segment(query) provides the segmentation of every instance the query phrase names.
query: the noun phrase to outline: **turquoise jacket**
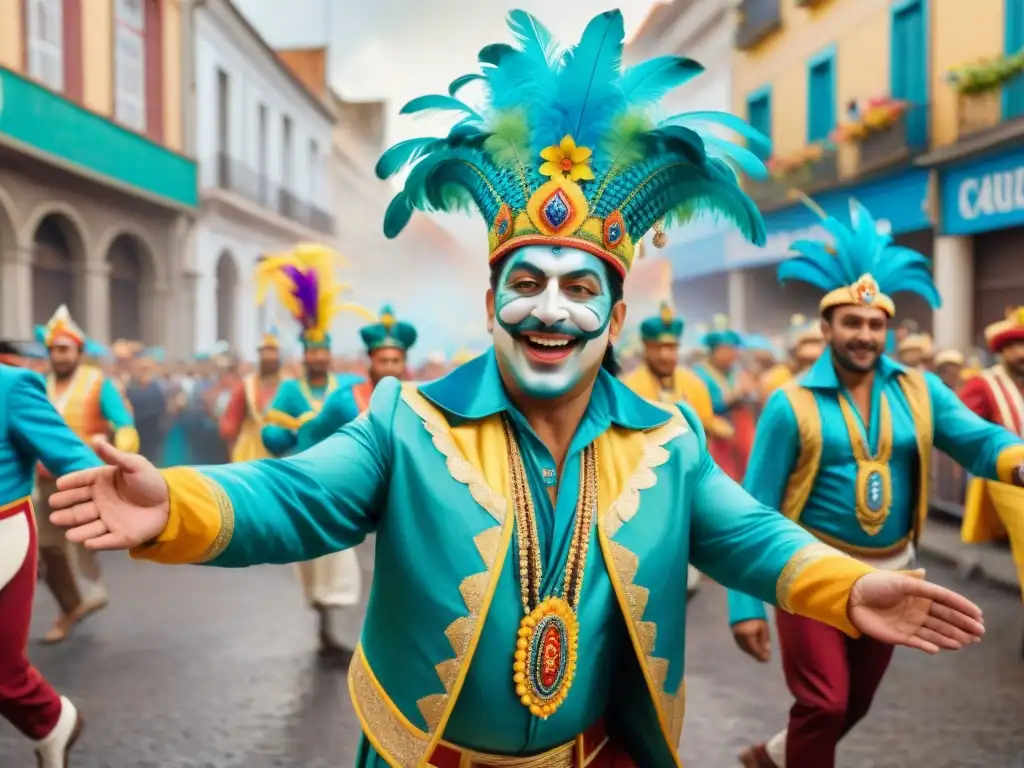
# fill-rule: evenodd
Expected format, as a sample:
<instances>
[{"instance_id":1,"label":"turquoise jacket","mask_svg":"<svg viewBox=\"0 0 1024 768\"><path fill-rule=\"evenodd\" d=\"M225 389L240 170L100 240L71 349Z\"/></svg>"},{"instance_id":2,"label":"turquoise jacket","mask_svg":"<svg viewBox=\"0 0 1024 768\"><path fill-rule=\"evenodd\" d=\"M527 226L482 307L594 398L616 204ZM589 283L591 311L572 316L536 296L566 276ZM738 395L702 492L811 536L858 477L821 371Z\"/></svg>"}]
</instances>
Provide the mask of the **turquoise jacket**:
<instances>
[{"instance_id":1,"label":"turquoise jacket","mask_svg":"<svg viewBox=\"0 0 1024 768\"><path fill-rule=\"evenodd\" d=\"M694 367L693 371L706 385L710 395L714 412L717 416L728 416L731 410L727 402L728 391L732 384L731 377L725 377L710 368L708 364L704 363Z\"/></svg>"},{"instance_id":2,"label":"turquoise jacket","mask_svg":"<svg viewBox=\"0 0 1024 768\"><path fill-rule=\"evenodd\" d=\"M4 402L4 408L0 410L0 468L0 507L27 500L31 496L36 463L40 462L55 476L102 464L93 451L74 434L54 408L47 396L44 379L37 374L26 369L0 365L0 402Z\"/></svg>"},{"instance_id":3,"label":"turquoise jacket","mask_svg":"<svg viewBox=\"0 0 1024 768\"><path fill-rule=\"evenodd\" d=\"M361 409L356 397L356 386L362 382L358 379L355 386L349 385L340 387L329 395L319 413L312 419L301 426L298 431L296 450L303 451L329 437L358 416Z\"/></svg>"},{"instance_id":4,"label":"turquoise jacket","mask_svg":"<svg viewBox=\"0 0 1024 768\"><path fill-rule=\"evenodd\" d=\"M865 434L862 420L836 376L831 352L827 352L804 374L788 386L813 398L813 404L796 406L786 386L771 395L758 422L754 445L743 487L764 505L780 509L820 539L855 556L880 557L903 548L919 532L927 504L927 463L933 444L977 476L996 479L1024 460L1024 443L1012 433L975 415L934 374L913 372L886 355L880 358L871 397L871 422L866 436L872 453L880 446L880 400L884 391L892 414L891 493L889 512L877 530L858 517L857 466L839 398L847 398L861 434ZM766 617L762 600L738 592L729 592L730 623ZM806 445L812 438L821 445L817 468L808 479L805 501L795 506L790 503L797 492ZM921 404L913 402L915 389L905 390L907 376L920 382Z\"/></svg>"},{"instance_id":5,"label":"turquoise jacket","mask_svg":"<svg viewBox=\"0 0 1024 768\"><path fill-rule=\"evenodd\" d=\"M676 750L684 713L684 668L688 561L718 581L857 634L846 618L846 597L853 582L871 569L816 542L810 534L757 502L721 472L709 456L700 422L690 410L648 403L602 370L558 478L554 459L506 395L492 350L433 383L418 385L387 378L376 386L369 410L313 448L292 457L229 466L163 470L171 495L170 522L154 543L133 550L133 557L168 563L203 562L223 568L310 560L355 545L375 531L376 565L361 641L350 667L350 691L365 737L357 764L364 766L424 766L439 739L485 752L529 755L570 741L604 714L640 765L652 768L679 766ZM513 535L513 503L503 417L509 419L520 446L536 513L545 592L563 578L578 496L581 455L591 442L597 453L598 501L578 612L581 659L565 703L545 721L532 716L516 697L511 670L523 611ZM823 581L842 584L839 602L816 599ZM549 500L549 487L558 487L557 504Z\"/></svg>"},{"instance_id":6,"label":"turquoise jacket","mask_svg":"<svg viewBox=\"0 0 1024 768\"><path fill-rule=\"evenodd\" d=\"M283 456L301 449L299 435L301 427L314 418L321 410L326 400L339 390L343 390L362 380L358 377L330 373L326 387L310 387L305 378L282 381L265 417L265 424L260 432L266 450L275 456ZM313 444L307 439L302 441L307 445Z\"/></svg>"}]
</instances>

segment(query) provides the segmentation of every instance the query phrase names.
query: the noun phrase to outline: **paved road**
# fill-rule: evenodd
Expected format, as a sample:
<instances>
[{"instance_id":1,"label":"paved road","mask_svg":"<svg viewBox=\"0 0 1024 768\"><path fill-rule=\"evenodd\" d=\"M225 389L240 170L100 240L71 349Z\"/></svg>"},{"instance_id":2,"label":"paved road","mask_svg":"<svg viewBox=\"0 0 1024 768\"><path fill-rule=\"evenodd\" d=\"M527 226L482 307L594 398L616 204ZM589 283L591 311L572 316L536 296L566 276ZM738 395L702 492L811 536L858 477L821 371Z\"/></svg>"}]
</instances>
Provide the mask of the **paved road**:
<instances>
[{"instance_id":1,"label":"paved road","mask_svg":"<svg viewBox=\"0 0 1024 768\"><path fill-rule=\"evenodd\" d=\"M323 666L316 658L312 618L300 604L298 587L288 567L269 567L239 571L151 566L116 556L105 559L114 603L58 648L32 647L35 662L60 689L78 702L90 724L75 754L72 768L345 768L352 764L358 729L347 696L344 670ZM1024 768L1024 665L1018 659L1022 614L1017 598L976 583L963 584L951 570L935 565L930 577L962 589L986 609L989 638L975 649L934 659L909 651L899 651L873 712L843 747L839 764L845 768ZM740 656L724 629L724 598L718 586L707 585L692 607L687 718L681 752L688 768L735 768L735 754L750 740L767 737L782 723L789 704L777 665L761 666ZM0 767L34 766L24 742L5 723L0 725ZM54 609L48 596L40 595L34 631L37 637L45 630Z\"/></svg>"}]
</instances>

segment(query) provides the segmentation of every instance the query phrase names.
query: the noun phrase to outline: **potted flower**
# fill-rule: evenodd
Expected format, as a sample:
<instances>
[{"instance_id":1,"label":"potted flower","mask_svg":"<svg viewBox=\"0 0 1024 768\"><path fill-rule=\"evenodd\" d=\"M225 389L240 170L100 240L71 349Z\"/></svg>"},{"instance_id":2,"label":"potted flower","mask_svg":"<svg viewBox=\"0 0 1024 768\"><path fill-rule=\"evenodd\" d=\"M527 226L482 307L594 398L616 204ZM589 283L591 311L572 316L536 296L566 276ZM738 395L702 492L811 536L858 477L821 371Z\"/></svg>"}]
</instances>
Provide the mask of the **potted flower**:
<instances>
[{"instance_id":1,"label":"potted flower","mask_svg":"<svg viewBox=\"0 0 1024 768\"><path fill-rule=\"evenodd\" d=\"M996 89L1020 76L1024 71L1024 49L1014 54L1002 54L996 57L983 59L951 69L946 75L946 81L957 93L967 95L986 93Z\"/></svg>"}]
</instances>

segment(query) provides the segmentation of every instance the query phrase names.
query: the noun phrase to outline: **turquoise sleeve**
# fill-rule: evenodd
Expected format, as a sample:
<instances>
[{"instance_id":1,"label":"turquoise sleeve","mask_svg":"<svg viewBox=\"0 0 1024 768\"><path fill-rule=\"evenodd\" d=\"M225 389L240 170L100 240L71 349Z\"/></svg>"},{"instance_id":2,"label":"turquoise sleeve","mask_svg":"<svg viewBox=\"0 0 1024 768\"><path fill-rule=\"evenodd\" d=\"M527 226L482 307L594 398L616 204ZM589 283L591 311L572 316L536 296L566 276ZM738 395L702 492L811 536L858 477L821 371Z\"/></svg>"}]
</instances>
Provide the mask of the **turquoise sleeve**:
<instances>
[{"instance_id":1,"label":"turquoise sleeve","mask_svg":"<svg viewBox=\"0 0 1024 768\"><path fill-rule=\"evenodd\" d=\"M699 365L694 371L706 385L711 399L713 411L716 415L723 416L728 415L731 409L725 401L724 394L717 381L707 374Z\"/></svg>"},{"instance_id":2,"label":"turquoise sleeve","mask_svg":"<svg viewBox=\"0 0 1024 768\"><path fill-rule=\"evenodd\" d=\"M331 394L320 413L313 419L299 428L297 439L297 450L304 450L325 440L354 419L360 414L350 385Z\"/></svg>"},{"instance_id":3,"label":"turquoise sleeve","mask_svg":"<svg viewBox=\"0 0 1024 768\"><path fill-rule=\"evenodd\" d=\"M786 393L777 389L769 398L758 420L752 449L743 483L743 488L762 504L775 509L781 508L789 478L799 456L800 446L799 431L795 415Z\"/></svg>"},{"instance_id":4,"label":"turquoise sleeve","mask_svg":"<svg viewBox=\"0 0 1024 768\"><path fill-rule=\"evenodd\" d=\"M770 507L761 504L721 471L708 452L703 430L695 414L688 407L683 413L695 435L700 462L691 503L691 560L696 567L726 587L745 593L762 602L776 604L776 586L784 568L798 550L817 541L814 537Z\"/></svg>"},{"instance_id":5,"label":"turquoise sleeve","mask_svg":"<svg viewBox=\"0 0 1024 768\"><path fill-rule=\"evenodd\" d=\"M1024 445L1024 441L1003 427L983 419L972 411L934 374L925 374L932 405L934 446L951 457L973 475L992 480L998 480L997 461L1001 453L1007 449Z\"/></svg>"},{"instance_id":6,"label":"turquoise sleeve","mask_svg":"<svg viewBox=\"0 0 1024 768\"><path fill-rule=\"evenodd\" d=\"M274 424L266 423L261 430L261 439L267 451L274 456L281 457L293 451L297 445L297 433L282 426ZM292 390L292 383L284 380L279 387L267 412L278 411L292 417L297 417Z\"/></svg>"},{"instance_id":7,"label":"turquoise sleeve","mask_svg":"<svg viewBox=\"0 0 1024 768\"><path fill-rule=\"evenodd\" d=\"M224 490L233 510L233 533L224 551L208 564L223 567L242 567L265 563L302 562L357 545L377 527L386 502L392 451L391 425L400 399L401 384L391 379L377 388L368 412L308 451L285 459L272 459L218 467L206 467L199 470Z\"/></svg>"},{"instance_id":8,"label":"turquoise sleeve","mask_svg":"<svg viewBox=\"0 0 1024 768\"><path fill-rule=\"evenodd\" d=\"M101 385L100 394L100 409L104 419L111 424L114 430L134 426L134 418L123 396L111 379L105 379Z\"/></svg>"},{"instance_id":9,"label":"turquoise sleeve","mask_svg":"<svg viewBox=\"0 0 1024 768\"><path fill-rule=\"evenodd\" d=\"M77 437L54 408L47 397L43 379L37 374L24 369L12 382L8 394L7 408L9 428L13 442L21 448L33 463L38 460L56 477L75 471L102 465L101 461L90 447Z\"/></svg>"}]
</instances>

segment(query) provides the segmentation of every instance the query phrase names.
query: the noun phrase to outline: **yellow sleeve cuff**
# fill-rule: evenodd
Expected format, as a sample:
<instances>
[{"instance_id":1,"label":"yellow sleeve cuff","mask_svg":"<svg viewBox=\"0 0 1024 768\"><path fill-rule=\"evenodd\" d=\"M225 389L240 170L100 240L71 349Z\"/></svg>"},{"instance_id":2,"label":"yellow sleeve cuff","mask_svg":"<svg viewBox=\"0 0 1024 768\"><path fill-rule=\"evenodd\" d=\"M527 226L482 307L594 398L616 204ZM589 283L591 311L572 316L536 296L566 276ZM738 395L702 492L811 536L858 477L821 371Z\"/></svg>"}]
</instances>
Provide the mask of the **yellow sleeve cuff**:
<instances>
[{"instance_id":1,"label":"yellow sleeve cuff","mask_svg":"<svg viewBox=\"0 0 1024 768\"><path fill-rule=\"evenodd\" d=\"M731 439L735 434L735 429L729 421L719 416L712 416L705 430L712 436L722 439Z\"/></svg>"},{"instance_id":2,"label":"yellow sleeve cuff","mask_svg":"<svg viewBox=\"0 0 1024 768\"><path fill-rule=\"evenodd\" d=\"M118 449L130 453L138 453L140 443L140 439L137 430L131 426L118 428L114 434L114 446Z\"/></svg>"},{"instance_id":3,"label":"yellow sleeve cuff","mask_svg":"<svg viewBox=\"0 0 1024 768\"><path fill-rule=\"evenodd\" d=\"M293 432L298 430L302 422L297 418L277 409L274 409L267 412L264 418L265 424L277 426Z\"/></svg>"},{"instance_id":4,"label":"yellow sleeve cuff","mask_svg":"<svg viewBox=\"0 0 1024 768\"><path fill-rule=\"evenodd\" d=\"M778 580L776 591L778 605L788 612L816 620L836 628L851 637L857 637L861 634L851 623L847 614L849 595L855 582L875 569L822 543L813 543L802 548L789 560Z\"/></svg>"},{"instance_id":5,"label":"yellow sleeve cuff","mask_svg":"<svg viewBox=\"0 0 1024 768\"><path fill-rule=\"evenodd\" d=\"M1019 466L1024 463L1024 445L1011 445L1003 450L998 456L996 464L997 476L1000 481L1004 483L1013 484L1014 479L1013 476L1014 470Z\"/></svg>"},{"instance_id":6,"label":"yellow sleeve cuff","mask_svg":"<svg viewBox=\"0 0 1024 768\"><path fill-rule=\"evenodd\" d=\"M168 523L154 541L132 549L130 553L133 558L168 564L179 564L208 562L222 553L230 541L234 527L234 513L230 498L221 486L195 469L180 467L160 471L169 489L170 502Z\"/></svg>"}]
</instances>

